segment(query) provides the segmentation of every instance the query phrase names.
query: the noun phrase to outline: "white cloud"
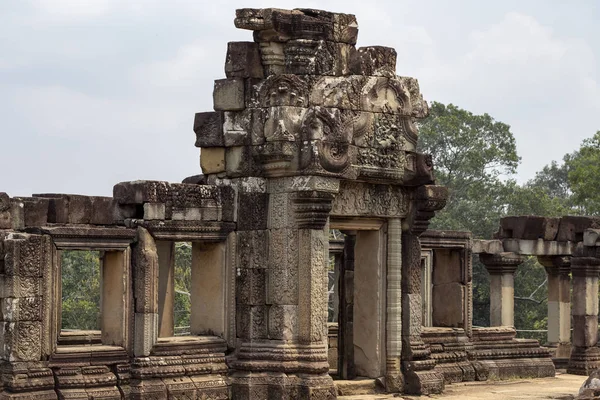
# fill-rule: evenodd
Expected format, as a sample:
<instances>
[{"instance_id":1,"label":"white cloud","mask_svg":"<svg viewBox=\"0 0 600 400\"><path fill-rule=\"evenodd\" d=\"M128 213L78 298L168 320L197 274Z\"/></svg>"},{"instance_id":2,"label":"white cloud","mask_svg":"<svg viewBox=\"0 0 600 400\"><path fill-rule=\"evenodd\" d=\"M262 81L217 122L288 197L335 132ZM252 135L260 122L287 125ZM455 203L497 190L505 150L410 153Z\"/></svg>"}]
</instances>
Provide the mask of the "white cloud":
<instances>
[{"instance_id":1,"label":"white cloud","mask_svg":"<svg viewBox=\"0 0 600 400\"><path fill-rule=\"evenodd\" d=\"M599 126L589 112L600 113L600 90L595 76L596 68L594 54L588 43L581 39L557 36L553 30L543 25L532 16L512 12L505 15L502 20L482 30L472 31L463 51L458 53L453 59L438 59L438 63L430 63L419 77L426 98L445 102L451 102L477 113L487 112L498 120L510 124L517 140L518 151L523 159L520 171L520 179L525 180L533 176L535 172L554 159L561 159L564 154L577 148L582 139L592 135Z\"/></svg>"}]
</instances>

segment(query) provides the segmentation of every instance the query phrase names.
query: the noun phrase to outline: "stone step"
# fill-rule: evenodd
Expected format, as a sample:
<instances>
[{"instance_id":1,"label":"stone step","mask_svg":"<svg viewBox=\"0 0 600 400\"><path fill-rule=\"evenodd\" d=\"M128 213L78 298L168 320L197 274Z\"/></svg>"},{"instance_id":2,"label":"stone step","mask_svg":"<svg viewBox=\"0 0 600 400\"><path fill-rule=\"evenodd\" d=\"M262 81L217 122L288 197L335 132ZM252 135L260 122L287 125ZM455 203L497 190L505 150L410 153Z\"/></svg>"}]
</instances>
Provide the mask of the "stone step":
<instances>
[{"instance_id":1,"label":"stone step","mask_svg":"<svg viewBox=\"0 0 600 400\"><path fill-rule=\"evenodd\" d=\"M380 394L384 392L382 387L379 385L375 379L363 378L358 378L353 380L334 380L338 396L350 396L369 395Z\"/></svg>"}]
</instances>

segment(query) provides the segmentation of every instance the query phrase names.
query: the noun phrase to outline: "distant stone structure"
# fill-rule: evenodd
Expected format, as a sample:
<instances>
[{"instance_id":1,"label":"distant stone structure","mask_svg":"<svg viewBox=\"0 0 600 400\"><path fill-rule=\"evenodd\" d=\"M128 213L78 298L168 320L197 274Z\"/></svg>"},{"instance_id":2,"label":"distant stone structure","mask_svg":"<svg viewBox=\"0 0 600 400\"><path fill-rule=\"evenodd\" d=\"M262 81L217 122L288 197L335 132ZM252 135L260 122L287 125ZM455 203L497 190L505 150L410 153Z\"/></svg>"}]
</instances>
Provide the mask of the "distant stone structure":
<instances>
[{"instance_id":1,"label":"distant stone structure","mask_svg":"<svg viewBox=\"0 0 600 400\"><path fill-rule=\"evenodd\" d=\"M419 394L440 393L446 383L494 378L552 376L555 370L548 351L535 341L515 339L511 306L512 275L525 254L556 257L544 261L559 287L563 283L567 252L515 250L509 245L517 230L503 225L503 241L474 242L469 233L427 231L429 219L446 204L447 189L434 184L431 157L416 152L418 134L414 121L428 114L416 79L396 76L396 50L379 46L355 48L358 30L355 16L317 10L241 9L236 12L235 27L253 30L254 42L229 42L225 65L226 79L214 81L214 111L195 114L194 127L203 175L192 176L179 183L140 181L117 183L111 198L48 193L12 198L0 193L0 291L2 399L334 399L338 393L333 379L369 378L384 391ZM101 261L100 331L62 331L61 254L67 250L99 250ZM570 370L585 373L596 363L597 306L582 300L596 290L599 260L584 250L572 264L576 293L574 311L576 330ZM174 335L174 243L192 242L190 335ZM492 328L472 328L471 253L480 253L492 276ZM332 313L338 322L328 324L328 272L331 257L333 261ZM552 340L562 346L569 331L552 327ZM329 250L331 229L344 234ZM555 296L556 318L568 319Z\"/></svg>"}]
</instances>

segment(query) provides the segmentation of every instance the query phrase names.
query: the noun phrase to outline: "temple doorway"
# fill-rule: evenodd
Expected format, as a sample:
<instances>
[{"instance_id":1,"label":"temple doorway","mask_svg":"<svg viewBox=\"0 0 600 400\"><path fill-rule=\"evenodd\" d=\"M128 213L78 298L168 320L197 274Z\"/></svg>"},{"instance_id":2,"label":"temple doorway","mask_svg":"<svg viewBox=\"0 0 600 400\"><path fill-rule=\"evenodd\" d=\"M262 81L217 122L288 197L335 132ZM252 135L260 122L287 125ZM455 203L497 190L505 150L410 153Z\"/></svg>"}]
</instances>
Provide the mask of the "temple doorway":
<instances>
[{"instance_id":1,"label":"temple doorway","mask_svg":"<svg viewBox=\"0 0 600 400\"><path fill-rule=\"evenodd\" d=\"M377 378L385 375L385 267L386 263L385 234L382 223L367 225L367 230L363 224L355 223L338 223L332 221L330 235L330 259L328 275L329 303L328 328L330 372L334 379L347 380L358 378Z\"/></svg>"}]
</instances>

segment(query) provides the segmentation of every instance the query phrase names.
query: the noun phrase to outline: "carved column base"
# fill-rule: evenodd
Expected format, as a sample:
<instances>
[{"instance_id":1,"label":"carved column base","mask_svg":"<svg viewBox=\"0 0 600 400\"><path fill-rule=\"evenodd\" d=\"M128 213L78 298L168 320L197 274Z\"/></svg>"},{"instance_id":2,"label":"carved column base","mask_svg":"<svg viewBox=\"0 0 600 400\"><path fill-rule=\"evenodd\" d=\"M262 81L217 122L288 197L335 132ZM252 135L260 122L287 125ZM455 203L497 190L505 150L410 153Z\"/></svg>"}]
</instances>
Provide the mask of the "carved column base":
<instances>
[{"instance_id":1,"label":"carved column base","mask_svg":"<svg viewBox=\"0 0 600 400\"><path fill-rule=\"evenodd\" d=\"M592 370L600 368L600 348L596 347L591 347L585 348L575 347L572 352L569 361L567 369L567 373L571 374L588 376Z\"/></svg>"},{"instance_id":2,"label":"carved column base","mask_svg":"<svg viewBox=\"0 0 600 400\"><path fill-rule=\"evenodd\" d=\"M230 376L232 387L232 400L277 399L303 400L306 399L336 399L336 392L332 378L327 374L317 375L297 374L299 375L272 372L235 372Z\"/></svg>"},{"instance_id":3,"label":"carved column base","mask_svg":"<svg viewBox=\"0 0 600 400\"><path fill-rule=\"evenodd\" d=\"M435 361L431 360L422 360L420 361L404 361L403 364L405 384L404 385L404 390L406 394L420 395L439 394L443 392L444 388L444 375L441 373L434 370L435 365Z\"/></svg>"},{"instance_id":4,"label":"carved column base","mask_svg":"<svg viewBox=\"0 0 600 400\"><path fill-rule=\"evenodd\" d=\"M551 354L551 356L556 368L567 368L569 363L572 347L571 343L567 342L563 343L549 343L547 346Z\"/></svg>"},{"instance_id":5,"label":"carved column base","mask_svg":"<svg viewBox=\"0 0 600 400\"><path fill-rule=\"evenodd\" d=\"M399 357L389 357L386 362L387 368L386 366L385 387L387 393L402 393L404 386L404 379L401 370L401 361Z\"/></svg>"}]
</instances>

